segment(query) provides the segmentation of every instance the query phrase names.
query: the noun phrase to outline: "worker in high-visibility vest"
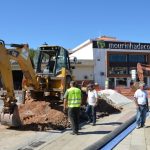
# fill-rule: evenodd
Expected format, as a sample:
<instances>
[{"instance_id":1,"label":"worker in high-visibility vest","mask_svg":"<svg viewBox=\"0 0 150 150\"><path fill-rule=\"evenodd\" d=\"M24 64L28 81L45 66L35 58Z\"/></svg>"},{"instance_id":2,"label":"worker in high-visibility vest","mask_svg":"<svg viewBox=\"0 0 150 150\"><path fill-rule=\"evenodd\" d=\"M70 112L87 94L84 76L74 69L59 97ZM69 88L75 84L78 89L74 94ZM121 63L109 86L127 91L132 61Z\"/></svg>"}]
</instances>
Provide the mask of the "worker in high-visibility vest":
<instances>
[{"instance_id":1,"label":"worker in high-visibility vest","mask_svg":"<svg viewBox=\"0 0 150 150\"><path fill-rule=\"evenodd\" d=\"M78 135L79 125L79 114L81 103L81 91L80 89L76 87L76 83L75 81L71 81L70 84L70 88L66 90L64 97L64 111L66 111L67 106L68 108L68 114L71 124L73 132L70 134L77 135Z\"/></svg>"}]
</instances>

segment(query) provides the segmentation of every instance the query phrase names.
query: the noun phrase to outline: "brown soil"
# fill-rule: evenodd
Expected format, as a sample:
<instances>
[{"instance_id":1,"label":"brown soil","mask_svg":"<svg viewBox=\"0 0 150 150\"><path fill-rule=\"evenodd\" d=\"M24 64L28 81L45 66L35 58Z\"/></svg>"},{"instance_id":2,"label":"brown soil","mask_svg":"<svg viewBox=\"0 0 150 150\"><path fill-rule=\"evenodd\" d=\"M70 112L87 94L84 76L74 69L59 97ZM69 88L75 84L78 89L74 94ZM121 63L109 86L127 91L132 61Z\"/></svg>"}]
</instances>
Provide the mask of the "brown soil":
<instances>
[{"instance_id":1,"label":"brown soil","mask_svg":"<svg viewBox=\"0 0 150 150\"><path fill-rule=\"evenodd\" d=\"M51 102L47 102L43 100L38 101L31 99L33 98L28 98L27 100L26 98L25 104L21 104L19 107L19 114L22 125L20 128L22 130L32 130L41 131L51 129L57 129L62 130L70 126L70 124L68 120L68 116L63 111L63 107L62 102L58 104L52 106L52 99ZM100 118L108 115L115 112L120 112L120 110L115 108L109 104L105 101L101 99L97 107L97 118ZM83 104L81 111L80 117L81 121L82 122L86 120L85 107L86 105Z\"/></svg>"},{"instance_id":2,"label":"brown soil","mask_svg":"<svg viewBox=\"0 0 150 150\"><path fill-rule=\"evenodd\" d=\"M67 127L68 127L69 123L66 114L64 114L62 110L62 106L57 106L54 108L51 107L49 102L43 101L34 101L30 99L31 100L26 101L26 103L19 106L19 113L20 119L23 125L21 128L25 130L26 129L38 130L55 129L63 129Z\"/></svg>"}]
</instances>

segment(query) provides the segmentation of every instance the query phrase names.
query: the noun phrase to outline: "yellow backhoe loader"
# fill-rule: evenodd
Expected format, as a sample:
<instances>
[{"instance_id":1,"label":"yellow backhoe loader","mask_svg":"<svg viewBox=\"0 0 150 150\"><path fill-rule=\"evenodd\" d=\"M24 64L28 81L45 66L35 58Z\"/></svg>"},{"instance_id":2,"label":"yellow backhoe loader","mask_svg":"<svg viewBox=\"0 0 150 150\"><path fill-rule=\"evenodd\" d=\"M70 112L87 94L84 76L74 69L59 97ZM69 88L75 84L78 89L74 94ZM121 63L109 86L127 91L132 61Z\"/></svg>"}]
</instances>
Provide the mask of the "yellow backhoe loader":
<instances>
[{"instance_id":1,"label":"yellow backhoe loader","mask_svg":"<svg viewBox=\"0 0 150 150\"><path fill-rule=\"evenodd\" d=\"M6 125L13 126L17 126L21 125L21 121L20 121L18 112L17 110L18 108L16 104L17 101L15 97L14 90L12 71L10 60L14 60L17 61L24 75L22 83L22 87L25 91L29 91L31 92L31 96L35 99L37 99L42 96L44 98L51 97L55 97L56 100L60 100L69 84L72 79L71 70L68 51L62 47L58 46L50 46L46 44L41 46L39 49L38 53L38 58L35 65L34 69L33 66L31 59L29 55L29 48L27 44L9 44L9 47L10 48L6 48L7 44L5 44L3 40L0 40L0 72L3 85L6 91L6 94L2 93L1 98L4 102L4 106L0 117L1 124Z\"/></svg>"}]
</instances>

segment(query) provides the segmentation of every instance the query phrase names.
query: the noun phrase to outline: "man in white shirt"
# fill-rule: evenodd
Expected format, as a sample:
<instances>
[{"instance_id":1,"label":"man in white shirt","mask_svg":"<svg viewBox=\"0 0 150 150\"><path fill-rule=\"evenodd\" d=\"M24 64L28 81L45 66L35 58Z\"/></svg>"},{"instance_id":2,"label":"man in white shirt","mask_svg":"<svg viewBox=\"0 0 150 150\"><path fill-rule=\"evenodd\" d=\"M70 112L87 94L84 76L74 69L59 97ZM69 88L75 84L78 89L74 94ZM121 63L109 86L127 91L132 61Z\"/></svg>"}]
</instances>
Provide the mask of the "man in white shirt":
<instances>
[{"instance_id":1,"label":"man in white shirt","mask_svg":"<svg viewBox=\"0 0 150 150\"><path fill-rule=\"evenodd\" d=\"M148 95L146 91L144 89L144 85L146 85L142 82L140 82L139 85L139 89L137 90L136 91L134 95L136 107L137 108L136 123L136 127L137 129L141 127L144 127L145 125L146 115L148 108Z\"/></svg>"},{"instance_id":2,"label":"man in white shirt","mask_svg":"<svg viewBox=\"0 0 150 150\"><path fill-rule=\"evenodd\" d=\"M88 106L87 104L86 112L88 116L88 123L94 122L93 123L93 127L96 123L96 112L97 98L98 98L96 90L94 89L94 85L93 84L89 84L88 87L88 94L87 92L88 95L87 100Z\"/></svg>"}]
</instances>

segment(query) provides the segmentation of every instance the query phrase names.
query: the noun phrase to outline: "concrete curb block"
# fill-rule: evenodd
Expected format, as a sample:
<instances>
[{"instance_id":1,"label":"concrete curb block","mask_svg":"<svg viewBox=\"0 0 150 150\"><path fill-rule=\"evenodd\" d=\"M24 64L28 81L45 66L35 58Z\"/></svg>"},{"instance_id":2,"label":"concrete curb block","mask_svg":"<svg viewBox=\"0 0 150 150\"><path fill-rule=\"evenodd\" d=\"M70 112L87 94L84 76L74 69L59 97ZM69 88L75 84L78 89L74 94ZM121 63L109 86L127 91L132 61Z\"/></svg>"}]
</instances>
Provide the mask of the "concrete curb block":
<instances>
[{"instance_id":1,"label":"concrete curb block","mask_svg":"<svg viewBox=\"0 0 150 150\"><path fill-rule=\"evenodd\" d=\"M118 135L129 126L135 121L136 117L137 116L134 116L121 125L105 136L101 139L91 145L84 149L85 150L98 150L105 146L105 145L113 139Z\"/></svg>"}]
</instances>

